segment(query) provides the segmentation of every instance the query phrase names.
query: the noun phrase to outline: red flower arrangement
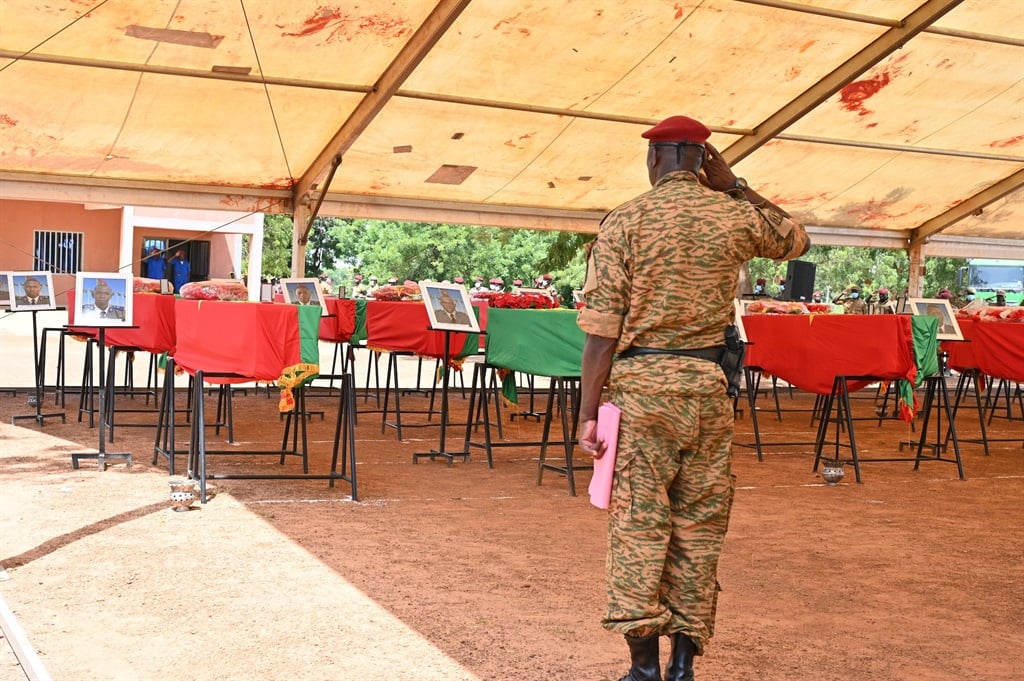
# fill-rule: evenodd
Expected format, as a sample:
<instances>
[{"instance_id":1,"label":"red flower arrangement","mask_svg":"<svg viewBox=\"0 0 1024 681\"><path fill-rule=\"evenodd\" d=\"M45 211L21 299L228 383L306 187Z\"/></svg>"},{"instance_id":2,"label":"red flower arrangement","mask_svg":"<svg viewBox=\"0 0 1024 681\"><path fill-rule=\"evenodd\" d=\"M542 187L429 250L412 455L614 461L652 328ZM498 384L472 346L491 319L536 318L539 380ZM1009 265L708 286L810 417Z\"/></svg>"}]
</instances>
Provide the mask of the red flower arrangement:
<instances>
[{"instance_id":1,"label":"red flower arrangement","mask_svg":"<svg viewBox=\"0 0 1024 681\"><path fill-rule=\"evenodd\" d=\"M557 301L552 297L545 294L507 293L503 292L485 292L472 296L477 300L486 301L490 307L514 309L550 309L558 307Z\"/></svg>"},{"instance_id":2,"label":"red flower arrangement","mask_svg":"<svg viewBox=\"0 0 1024 681\"><path fill-rule=\"evenodd\" d=\"M745 314L807 314L811 312L810 305L794 301L757 300L748 304L745 310ZM825 310L812 310L815 312L825 312Z\"/></svg>"},{"instance_id":3,"label":"red flower arrangement","mask_svg":"<svg viewBox=\"0 0 1024 681\"><path fill-rule=\"evenodd\" d=\"M408 281L400 285L390 285L380 286L372 292L371 296L374 300L383 301L402 301L421 300L422 296L418 284L414 282Z\"/></svg>"},{"instance_id":4,"label":"red flower arrangement","mask_svg":"<svg viewBox=\"0 0 1024 681\"><path fill-rule=\"evenodd\" d=\"M1024 307L1019 306L1015 307L1008 307L986 306L977 308L961 309L957 310L956 315L962 318L971 318L982 321L1009 322L1024 322Z\"/></svg>"}]
</instances>

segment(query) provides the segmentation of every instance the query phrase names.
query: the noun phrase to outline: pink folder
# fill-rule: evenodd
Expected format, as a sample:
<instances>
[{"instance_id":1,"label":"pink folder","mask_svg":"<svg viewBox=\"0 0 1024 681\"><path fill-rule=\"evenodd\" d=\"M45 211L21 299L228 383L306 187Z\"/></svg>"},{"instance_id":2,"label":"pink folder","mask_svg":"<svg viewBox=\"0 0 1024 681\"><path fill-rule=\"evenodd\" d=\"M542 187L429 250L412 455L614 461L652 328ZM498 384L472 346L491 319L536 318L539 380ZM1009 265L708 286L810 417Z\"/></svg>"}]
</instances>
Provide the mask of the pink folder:
<instances>
[{"instance_id":1,"label":"pink folder","mask_svg":"<svg viewBox=\"0 0 1024 681\"><path fill-rule=\"evenodd\" d=\"M594 472L589 487L590 501L596 508L605 509L609 508L610 496L614 475L621 410L610 402L605 402L599 407L597 423L597 438L605 441L607 445L606 449L602 457L594 460Z\"/></svg>"}]
</instances>

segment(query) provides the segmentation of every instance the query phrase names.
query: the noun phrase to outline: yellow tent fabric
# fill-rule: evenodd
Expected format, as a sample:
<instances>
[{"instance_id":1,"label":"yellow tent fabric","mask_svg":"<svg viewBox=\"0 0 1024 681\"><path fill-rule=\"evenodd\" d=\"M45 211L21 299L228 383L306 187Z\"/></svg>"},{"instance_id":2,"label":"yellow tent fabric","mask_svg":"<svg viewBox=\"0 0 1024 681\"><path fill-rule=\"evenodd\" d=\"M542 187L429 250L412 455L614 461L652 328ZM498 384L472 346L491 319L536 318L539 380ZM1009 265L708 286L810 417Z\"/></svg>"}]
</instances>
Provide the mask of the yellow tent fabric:
<instances>
[{"instance_id":1,"label":"yellow tent fabric","mask_svg":"<svg viewBox=\"0 0 1024 681\"><path fill-rule=\"evenodd\" d=\"M647 187L641 131L666 116L686 113L712 128L712 141L752 185L813 227L816 243L911 244L962 255L964 242L1012 249L1024 234L1024 5L1020 0L680 0L673 2L561 0L397 0L385 3L325 3L320 0L56 0L0 2L0 197L100 201L288 213L324 198L320 214L594 231L603 213ZM325 188L334 159L341 161Z\"/></svg>"}]
</instances>

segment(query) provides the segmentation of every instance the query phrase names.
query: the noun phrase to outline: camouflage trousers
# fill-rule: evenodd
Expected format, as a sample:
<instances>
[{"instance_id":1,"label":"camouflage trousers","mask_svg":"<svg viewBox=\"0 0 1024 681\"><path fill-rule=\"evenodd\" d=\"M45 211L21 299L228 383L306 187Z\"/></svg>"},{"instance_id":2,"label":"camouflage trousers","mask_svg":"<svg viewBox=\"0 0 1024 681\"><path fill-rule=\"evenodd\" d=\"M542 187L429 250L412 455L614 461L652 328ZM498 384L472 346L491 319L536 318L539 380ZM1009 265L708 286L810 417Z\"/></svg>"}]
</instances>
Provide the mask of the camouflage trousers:
<instances>
[{"instance_id":1,"label":"camouflage trousers","mask_svg":"<svg viewBox=\"0 0 1024 681\"><path fill-rule=\"evenodd\" d=\"M613 369L611 398L622 410L615 478L610 506L606 576L609 603L602 625L609 630L633 636L684 632L696 643L699 654L713 633L718 591L717 564L727 528L734 490L731 468L731 445L734 429L732 403L726 394L721 371L716 365L687 358L631 358L627 371Z\"/></svg>"}]
</instances>

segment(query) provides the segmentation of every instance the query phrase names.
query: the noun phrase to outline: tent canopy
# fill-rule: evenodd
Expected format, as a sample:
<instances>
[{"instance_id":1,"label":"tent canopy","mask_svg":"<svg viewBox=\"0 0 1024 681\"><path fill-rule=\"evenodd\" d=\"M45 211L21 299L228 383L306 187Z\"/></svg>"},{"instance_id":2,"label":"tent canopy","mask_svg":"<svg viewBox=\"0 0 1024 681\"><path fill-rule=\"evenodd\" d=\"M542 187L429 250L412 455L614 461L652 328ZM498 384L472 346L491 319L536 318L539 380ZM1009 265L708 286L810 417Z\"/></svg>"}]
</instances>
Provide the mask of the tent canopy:
<instances>
[{"instance_id":1,"label":"tent canopy","mask_svg":"<svg viewBox=\"0 0 1024 681\"><path fill-rule=\"evenodd\" d=\"M330 4L320 0L4 0L0 13L0 197L280 212L319 209L320 214L594 232L604 213L647 188L643 129L672 114L701 119L738 174L812 228L816 243L919 247L928 255L1024 255L1024 4L1019 0L649 0L400 0Z\"/></svg>"}]
</instances>

